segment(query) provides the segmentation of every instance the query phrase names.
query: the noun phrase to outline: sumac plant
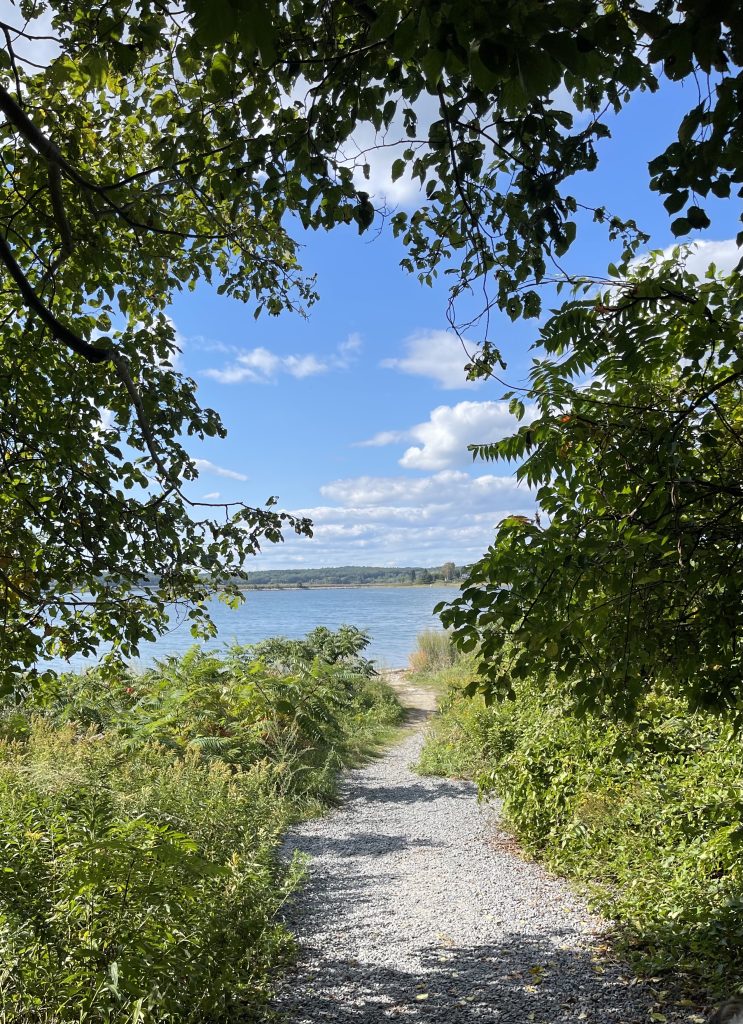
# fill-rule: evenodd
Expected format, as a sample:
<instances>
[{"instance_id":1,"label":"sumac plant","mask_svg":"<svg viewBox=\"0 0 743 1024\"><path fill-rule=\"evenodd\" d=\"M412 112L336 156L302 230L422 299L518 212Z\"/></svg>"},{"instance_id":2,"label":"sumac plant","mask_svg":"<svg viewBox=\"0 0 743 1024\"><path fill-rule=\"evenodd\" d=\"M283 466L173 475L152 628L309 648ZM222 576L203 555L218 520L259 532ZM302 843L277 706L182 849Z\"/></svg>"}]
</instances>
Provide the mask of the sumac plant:
<instances>
[{"instance_id":1,"label":"sumac plant","mask_svg":"<svg viewBox=\"0 0 743 1024\"><path fill-rule=\"evenodd\" d=\"M574 708L605 707L631 718L641 696L659 685L689 702L743 721L743 398L743 353L740 342L743 296L737 276L722 279L711 270L703 282L685 271L682 252L675 259L656 258L622 273L599 295L592 285L548 320L539 339L547 355L535 362L525 399L536 404L537 417L500 442L472 447L475 457L499 461L519 460L516 477L534 491L539 509L533 517L511 515L500 523L493 545L471 569L460 596L441 612L461 649L480 651L478 683L488 697L511 694L515 679L556 680L568 686ZM512 397L513 410L524 416L522 397Z\"/></svg>"}]
</instances>

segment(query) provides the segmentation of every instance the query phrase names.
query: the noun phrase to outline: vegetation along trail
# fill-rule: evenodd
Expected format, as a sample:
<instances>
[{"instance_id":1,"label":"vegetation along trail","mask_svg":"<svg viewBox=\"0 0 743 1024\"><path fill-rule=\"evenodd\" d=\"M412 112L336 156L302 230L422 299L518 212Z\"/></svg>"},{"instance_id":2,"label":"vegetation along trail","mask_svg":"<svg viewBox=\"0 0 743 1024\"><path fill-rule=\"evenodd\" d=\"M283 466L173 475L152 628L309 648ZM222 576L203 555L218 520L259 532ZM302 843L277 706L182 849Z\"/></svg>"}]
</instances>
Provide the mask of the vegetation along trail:
<instances>
[{"instance_id":1,"label":"vegetation along trail","mask_svg":"<svg viewBox=\"0 0 743 1024\"><path fill-rule=\"evenodd\" d=\"M512 840L497 828L497 804L479 804L471 782L419 777L411 769L420 751L426 719L436 706L433 693L409 684L402 673L389 677L410 709L411 733L383 756L346 776L339 810L301 825L287 836L286 853L298 850L310 857L308 884L290 911L289 925L300 937L299 961L283 982L276 1004L292 1024L313 1024L320 1021L371 1022L390 1020L536 1022L634 1022L695 1020L688 1009L664 1005L662 1016L653 987L633 983L631 972L603 957L602 924L565 885L514 852Z\"/></svg>"}]
</instances>

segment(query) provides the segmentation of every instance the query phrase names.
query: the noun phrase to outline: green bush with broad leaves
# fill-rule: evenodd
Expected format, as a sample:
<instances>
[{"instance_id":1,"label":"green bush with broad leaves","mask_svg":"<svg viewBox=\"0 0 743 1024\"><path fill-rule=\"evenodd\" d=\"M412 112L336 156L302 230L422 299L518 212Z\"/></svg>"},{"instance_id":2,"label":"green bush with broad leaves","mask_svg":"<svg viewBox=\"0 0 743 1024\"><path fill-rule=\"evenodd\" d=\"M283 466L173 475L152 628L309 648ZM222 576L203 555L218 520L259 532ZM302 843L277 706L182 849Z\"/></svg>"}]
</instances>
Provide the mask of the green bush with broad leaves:
<instances>
[{"instance_id":1,"label":"green bush with broad leaves","mask_svg":"<svg viewBox=\"0 0 743 1024\"><path fill-rule=\"evenodd\" d=\"M422 775L475 779L487 766L485 747L490 720L482 699L465 699L463 689L472 677L474 669L472 659L467 657L448 667L431 672L425 669L416 674L428 684L433 684L439 692L439 712L430 723L416 769Z\"/></svg>"},{"instance_id":2,"label":"green bush with broad leaves","mask_svg":"<svg viewBox=\"0 0 743 1024\"><path fill-rule=\"evenodd\" d=\"M181 658L168 658L141 675L125 674L115 680L97 670L61 678L51 689L2 708L0 719L0 927L0 1011L4 1019L25 1024L151 1024L163 1022L232 1022L250 1020L269 994L271 973L290 954L293 940L280 921L280 910L302 876L300 863L280 863L275 853L287 823L320 810L333 795L338 768L354 761L400 719L401 709L383 682L349 668L345 654L331 663L309 640L311 660L297 661L291 674L268 668L252 648L233 648L221 657L194 649ZM320 638L329 650L334 635L327 630Z\"/></svg>"},{"instance_id":3,"label":"green bush with broad leaves","mask_svg":"<svg viewBox=\"0 0 743 1024\"><path fill-rule=\"evenodd\" d=\"M642 973L679 972L714 992L728 992L743 984L743 742L708 712L689 713L682 700L658 689L642 699L633 723L619 722L608 712L589 713L578 719L571 711L572 696L562 684L523 679L514 684L514 698L486 706L482 697L464 695L472 667L461 666L449 674L449 689L442 701L442 714L427 739L418 769L425 773L476 777L482 794L501 797L504 816L525 850L586 887L594 905L616 923L620 946Z\"/></svg>"}]
</instances>

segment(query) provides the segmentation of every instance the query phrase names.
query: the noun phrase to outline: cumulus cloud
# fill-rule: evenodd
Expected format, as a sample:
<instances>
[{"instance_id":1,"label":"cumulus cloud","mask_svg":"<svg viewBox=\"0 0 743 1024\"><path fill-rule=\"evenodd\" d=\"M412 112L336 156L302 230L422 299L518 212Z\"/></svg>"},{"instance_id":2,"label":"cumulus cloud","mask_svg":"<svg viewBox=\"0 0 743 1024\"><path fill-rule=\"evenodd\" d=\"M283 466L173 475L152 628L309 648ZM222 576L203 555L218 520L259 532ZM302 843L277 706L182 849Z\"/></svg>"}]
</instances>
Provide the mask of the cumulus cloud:
<instances>
[{"instance_id":1,"label":"cumulus cloud","mask_svg":"<svg viewBox=\"0 0 743 1024\"><path fill-rule=\"evenodd\" d=\"M465 445L473 440L492 440L513 430L516 422L505 402L463 402L453 406L441 406L433 410L428 421L403 431L384 431L361 445L378 446L414 440L419 444L409 447L399 461L405 468L436 470L425 475L356 476L329 481L319 489L325 504L293 510L298 515L309 517L314 522L314 537L310 540L287 536L282 548L265 552L263 558L275 567L289 567L300 552L308 565L371 564L436 565L451 560L463 565L478 558L491 542L498 522L510 514L533 515L536 506L535 493L512 475L466 472L457 465L470 459Z\"/></svg>"},{"instance_id":2,"label":"cumulus cloud","mask_svg":"<svg viewBox=\"0 0 743 1024\"><path fill-rule=\"evenodd\" d=\"M363 441L355 443L357 447L380 447L400 442L405 440L410 436L410 432L406 430L389 430L377 433L372 437Z\"/></svg>"},{"instance_id":3,"label":"cumulus cloud","mask_svg":"<svg viewBox=\"0 0 743 1024\"><path fill-rule=\"evenodd\" d=\"M408 148L419 149L419 143L410 139L405 130L402 112L410 103L397 95L398 110L386 129L377 132L369 121L358 125L352 137L337 154L337 162L351 168L357 188L366 191L377 200L390 205L413 206L425 192L425 184L411 174L409 164L395 181L392 176L392 166ZM439 96L424 91L412 104L417 120L416 139L427 139L431 124L441 118ZM550 97L555 107L571 114L576 128L587 124L591 118L590 110L579 111L566 87L562 84ZM307 86L305 82L294 95L302 102L307 102ZM497 111L492 110L492 118L497 119ZM489 115L484 115L483 123L487 122Z\"/></svg>"},{"instance_id":4,"label":"cumulus cloud","mask_svg":"<svg viewBox=\"0 0 743 1024\"><path fill-rule=\"evenodd\" d=\"M368 192L377 202L391 206L411 204L419 198L424 186L418 178L413 178L408 167L393 181L392 166L412 144L405 130L402 111L410 103L398 96L398 111L387 128L377 132L370 122L359 124L353 135L337 153L337 161L353 170L354 181L358 189ZM412 105L418 119L417 138L426 138L432 122L441 117L438 97L424 92Z\"/></svg>"},{"instance_id":5,"label":"cumulus cloud","mask_svg":"<svg viewBox=\"0 0 743 1024\"><path fill-rule=\"evenodd\" d=\"M350 508L365 508L368 512L370 506L413 509L412 515L427 514L424 507L431 506L457 507L469 513L475 510L505 509L516 503L529 503L533 500L527 488L517 482L513 475L484 474L473 477L464 471L445 470L428 476L416 478L364 476L333 481L319 488L323 496Z\"/></svg>"},{"instance_id":6,"label":"cumulus cloud","mask_svg":"<svg viewBox=\"0 0 743 1024\"><path fill-rule=\"evenodd\" d=\"M314 354L294 355L280 355L262 346L246 351L232 350L234 359L224 367L205 369L204 375L223 384L233 384L245 382L266 384L275 382L280 375L288 375L298 380L324 373L332 369L347 369L356 357L361 347L360 335L353 333L333 351L328 357L319 357Z\"/></svg>"},{"instance_id":7,"label":"cumulus cloud","mask_svg":"<svg viewBox=\"0 0 743 1024\"><path fill-rule=\"evenodd\" d=\"M401 358L390 358L383 361L382 366L409 374L426 377L436 381L442 389L456 389L477 387L477 382L467 381L464 366L470 360L466 351L473 351L478 347L474 344L470 347L466 341L462 342L453 332L441 330L428 330L417 332L405 340L404 345L406 354Z\"/></svg>"},{"instance_id":8,"label":"cumulus cloud","mask_svg":"<svg viewBox=\"0 0 743 1024\"><path fill-rule=\"evenodd\" d=\"M294 355L280 356L263 347L257 347L251 350L239 354L234 361L221 369L211 368L205 370L204 374L222 384L232 384L245 382L260 383L268 383L274 381L282 373L299 379L325 372L328 366L313 355L298 356Z\"/></svg>"},{"instance_id":9,"label":"cumulus cloud","mask_svg":"<svg viewBox=\"0 0 743 1024\"><path fill-rule=\"evenodd\" d=\"M432 411L429 420L402 431L384 431L365 441L360 442L361 446L383 446L408 441L419 442L407 448L399 462L405 469L438 470L471 462L471 457L466 445L473 443L486 443L502 438L516 429L517 421L508 410L508 403L492 401L480 402L464 401L452 406L441 405ZM527 416L532 413L533 409L527 409Z\"/></svg>"},{"instance_id":10,"label":"cumulus cloud","mask_svg":"<svg viewBox=\"0 0 743 1024\"><path fill-rule=\"evenodd\" d=\"M718 241L696 240L691 245L691 249L686 259L686 265L688 270L698 277L703 278L711 264L715 265L717 271L726 275L731 273L743 256L743 251L733 239ZM669 256L674 246L664 250L664 255Z\"/></svg>"},{"instance_id":11,"label":"cumulus cloud","mask_svg":"<svg viewBox=\"0 0 743 1024\"><path fill-rule=\"evenodd\" d=\"M687 270L698 278L704 278L710 266L714 264L718 272L727 275L731 273L743 256L743 249L732 239L718 241L697 239L689 242L677 242L660 251L662 259L669 259L679 246L685 249L684 260ZM644 253L631 262L631 267L653 259L653 253Z\"/></svg>"},{"instance_id":12,"label":"cumulus cloud","mask_svg":"<svg viewBox=\"0 0 743 1024\"><path fill-rule=\"evenodd\" d=\"M514 477L491 474L472 476L465 472L449 470L416 479L364 476L333 481L320 488L328 504L293 510L298 514L310 517L314 523L314 536L311 540L289 536L280 548L266 549L260 564L290 568L301 556L307 565L371 564L438 565L449 559L464 565L478 558L491 542L498 522L509 514L533 515L535 505L534 495L526 486L518 484Z\"/></svg>"},{"instance_id":13,"label":"cumulus cloud","mask_svg":"<svg viewBox=\"0 0 743 1024\"><path fill-rule=\"evenodd\" d=\"M208 473L222 477L243 482L249 480L245 474L226 468L221 467L205 459L193 459L194 463L199 473Z\"/></svg>"}]
</instances>

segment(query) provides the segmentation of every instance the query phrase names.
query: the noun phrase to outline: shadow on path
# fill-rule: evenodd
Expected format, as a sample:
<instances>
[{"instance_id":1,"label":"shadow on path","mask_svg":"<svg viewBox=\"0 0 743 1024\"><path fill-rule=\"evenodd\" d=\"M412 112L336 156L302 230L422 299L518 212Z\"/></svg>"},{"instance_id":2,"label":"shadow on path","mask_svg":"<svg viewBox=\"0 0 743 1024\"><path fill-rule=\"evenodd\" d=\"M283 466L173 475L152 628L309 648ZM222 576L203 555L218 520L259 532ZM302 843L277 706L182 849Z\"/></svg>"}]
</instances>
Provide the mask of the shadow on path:
<instances>
[{"instance_id":1,"label":"shadow on path","mask_svg":"<svg viewBox=\"0 0 743 1024\"><path fill-rule=\"evenodd\" d=\"M405 711L404 724L411 727L417 727L426 724L434 713L431 709L407 705L402 701Z\"/></svg>"},{"instance_id":2,"label":"shadow on path","mask_svg":"<svg viewBox=\"0 0 743 1024\"><path fill-rule=\"evenodd\" d=\"M436 779L436 787L423 783L375 785L366 782L361 786L351 785L344 795L347 800L354 802L368 802L393 803L401 805L407 805L421 802L431 803L444 798L448 799L472 801L476 793L473 784Z\"/></svg>"},{"instance_id":3,"label":"shadow on path","mask_svg":"<svg viewBox=\"0 0 743 1024\"><path fill-rule=\"evenodd\" d=\"M439 847L443 844L424 838L412 838L398 835L359 831L353 835L335 838L304 836L294 844L294 848L312 856L326 855L329 853L337 857L349 858L356 857L379 857L418 847Z\"/></svg>"},{"instance_id":4,"label":"shadow on path","mask_svg":"<svg viewBox=\"0 0 743 1024\"><path fill-rule=\"evenodd\" d=\"M655 992L646 986L633 986L618 966L597 964L586 950L564 949L547 939L510 933L497 942L453 949L442 935L441 945L421 950L420 969L414 972L334 957L331 950L306 949L311 957L320 959L313 977L303 976L301 992L292 992L292 976L288 977L279 1008L291 1024L306 1024L330 1020L343 1024L372 1024L395 1020L465 1024L476 1021L509 1024L647 1024L653 1013L662 1013L668 1021L687 1021L689 1010L657 1002Z\"/></svg>"}]
</instances>

